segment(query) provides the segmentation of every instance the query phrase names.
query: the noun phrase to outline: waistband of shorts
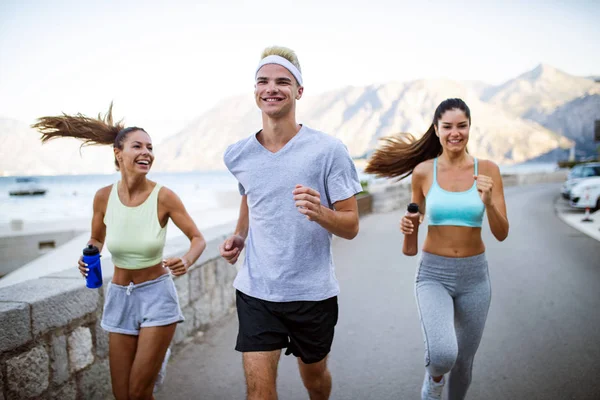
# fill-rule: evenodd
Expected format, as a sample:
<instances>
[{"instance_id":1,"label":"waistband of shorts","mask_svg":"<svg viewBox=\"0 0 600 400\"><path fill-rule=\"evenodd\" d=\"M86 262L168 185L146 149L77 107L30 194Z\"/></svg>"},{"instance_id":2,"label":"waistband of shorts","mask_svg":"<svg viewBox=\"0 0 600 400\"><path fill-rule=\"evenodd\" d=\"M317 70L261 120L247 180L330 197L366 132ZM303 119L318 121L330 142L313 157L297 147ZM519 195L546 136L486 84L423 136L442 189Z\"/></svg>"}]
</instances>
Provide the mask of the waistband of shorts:
<instances>
[{"instance_id":1,"label":"waistband of shorts","mask_svg":"<svg viewBox=\"0 0 600 400\"><path fill-rule=\"evenodd\" d=\"M133 284L132 282L128 285L125 286L123 285L116 284L112 282L110 284L112 289L113 288L124 290L128 290L136 289L162 282L163 281L168 279L172 279L170 273L167 273L162 275L155 279L139 283L140 284Z\"/></svg>"},{"instance_id":2,"label":"waistband of shorts","mask_svg":"<svg viewBox=\"0 0 600 400\"><path fill-rule=\"evenodd\" d=\"M466 257L456 257L458 258L441 256L430 253L423 251L421 257L420 262L426 265L456 267L464 268L481 266L481 265L487 263L486 252L477 255Z\"/></svg>"}]
</instances>

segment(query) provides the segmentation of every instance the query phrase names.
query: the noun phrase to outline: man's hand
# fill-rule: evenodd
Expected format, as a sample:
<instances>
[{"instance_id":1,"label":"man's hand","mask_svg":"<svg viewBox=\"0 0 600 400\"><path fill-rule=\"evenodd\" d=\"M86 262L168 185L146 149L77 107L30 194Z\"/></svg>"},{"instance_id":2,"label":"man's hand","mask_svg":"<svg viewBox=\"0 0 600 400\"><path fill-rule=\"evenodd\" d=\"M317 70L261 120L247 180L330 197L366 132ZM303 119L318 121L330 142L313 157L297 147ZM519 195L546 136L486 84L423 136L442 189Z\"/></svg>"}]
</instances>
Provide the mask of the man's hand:
<instances>
[{"instance_id":1,"label":"man's hand","mask_svg":"<svg viewBox=\"0 0 600 400\"><path fill-rule=\"evenodd\" d=\"M314 189L297 184L293 192L295 204L299 212L307 217L311 221L319 221L323 214L322 209L322 205L320 199L320 193Z\"/></svg>"},{"instance_id":2,"label":"man's hand","mask_svg":"<svg viewBox=\"0 0 600 400\"><path fill-rule=\"evenodd\" d=\"M224 242L219 246L219 250L222 257L231 264L235 264L244 246L245 241L244 238L238 235L232 235Z\"/></svg>"}]
</instances>

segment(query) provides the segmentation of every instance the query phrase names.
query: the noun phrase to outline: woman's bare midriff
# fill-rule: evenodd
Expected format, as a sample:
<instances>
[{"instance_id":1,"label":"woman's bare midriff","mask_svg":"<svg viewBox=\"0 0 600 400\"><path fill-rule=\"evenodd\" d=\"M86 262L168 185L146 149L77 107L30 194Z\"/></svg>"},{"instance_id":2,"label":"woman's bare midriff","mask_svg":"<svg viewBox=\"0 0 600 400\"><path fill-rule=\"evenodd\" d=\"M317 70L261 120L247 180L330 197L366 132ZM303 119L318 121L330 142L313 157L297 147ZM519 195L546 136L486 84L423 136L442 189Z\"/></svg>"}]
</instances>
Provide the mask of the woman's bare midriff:
<instances>
[{"instance_id":1,"label":"woman's bare midriff","mask_svg":"<svg viewBox=\"0 0 600 400\"><path fill-rule=\"evenodd\" d=\"M458 258L474 256L485 252L485 246L481 237L481 228L453 226L429 226L425 242L423 247L423 251L440 256Z\"/></svg>"},{"instance_id":2,"label":"woman's bare midriff","mask_svg":"<svg viewBox=\"0 0 600 400\"><path fill-rule=\"evenodd\" d=\"M162 262L153 266L136 270L126 269L115 266L112 283L119 285L126 286L130 284L130 282L137 284L155 279L169 272L168 268L163 267Z\"/></svg>"}]
</instances>

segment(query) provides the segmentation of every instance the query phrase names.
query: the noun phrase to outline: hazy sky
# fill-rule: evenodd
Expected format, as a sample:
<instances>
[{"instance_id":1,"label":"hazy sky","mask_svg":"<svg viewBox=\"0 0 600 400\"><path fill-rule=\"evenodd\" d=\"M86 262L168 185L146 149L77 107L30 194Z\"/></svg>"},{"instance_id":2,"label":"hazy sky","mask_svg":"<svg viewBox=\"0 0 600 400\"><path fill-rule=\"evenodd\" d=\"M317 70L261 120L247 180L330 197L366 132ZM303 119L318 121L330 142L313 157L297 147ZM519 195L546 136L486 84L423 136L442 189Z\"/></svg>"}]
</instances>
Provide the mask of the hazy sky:
<instances>
[{"instance_id":1,"label":"hazy sky","mask_svg":"<svg viewBox=\"0 0 600 400\"><path fill-rule=\"evenodd\" d=\"M29 123L37 116L61 112L81 112L92 115L106 110L111 100L115 101L115 113L129 124L145 127L156 141L175 133L221 99L237 94L252 93L255 66L264 47L275 44L284 45L296 49L303 71L306 95L344 86L440 77L461 80L479 80L496 85L531 69L542 62L574 75L600 75L600 1L499 1L495 2L367 0L321 1L254 0L248 1L168 1L115 1L1 0L0 5L0 117L14 118Z\"/></svg>"}]
</instances>

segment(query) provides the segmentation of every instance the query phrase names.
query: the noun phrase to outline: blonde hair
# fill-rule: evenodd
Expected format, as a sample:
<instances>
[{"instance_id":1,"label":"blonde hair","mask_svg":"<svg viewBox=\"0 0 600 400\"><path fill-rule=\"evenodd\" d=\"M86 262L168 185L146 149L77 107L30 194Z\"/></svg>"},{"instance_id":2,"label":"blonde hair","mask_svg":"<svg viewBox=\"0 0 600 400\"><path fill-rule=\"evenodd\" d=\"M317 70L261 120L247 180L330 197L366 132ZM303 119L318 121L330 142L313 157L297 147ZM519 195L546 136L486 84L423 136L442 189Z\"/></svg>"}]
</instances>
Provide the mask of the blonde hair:
<instances>
[{"instance_id":1,"label":"blonde hair","mask_svg":"<svg viewBox=\"0 0 600 400\"><path fill-rule=\"evenodd\" d=\"M284 58L291 62L300 72L302 72L298 58L295 52L287 47L277 46L272 46L264 49L261 56L261 60L271 55L276 55Z\"/></svg>"}]
</instances>

